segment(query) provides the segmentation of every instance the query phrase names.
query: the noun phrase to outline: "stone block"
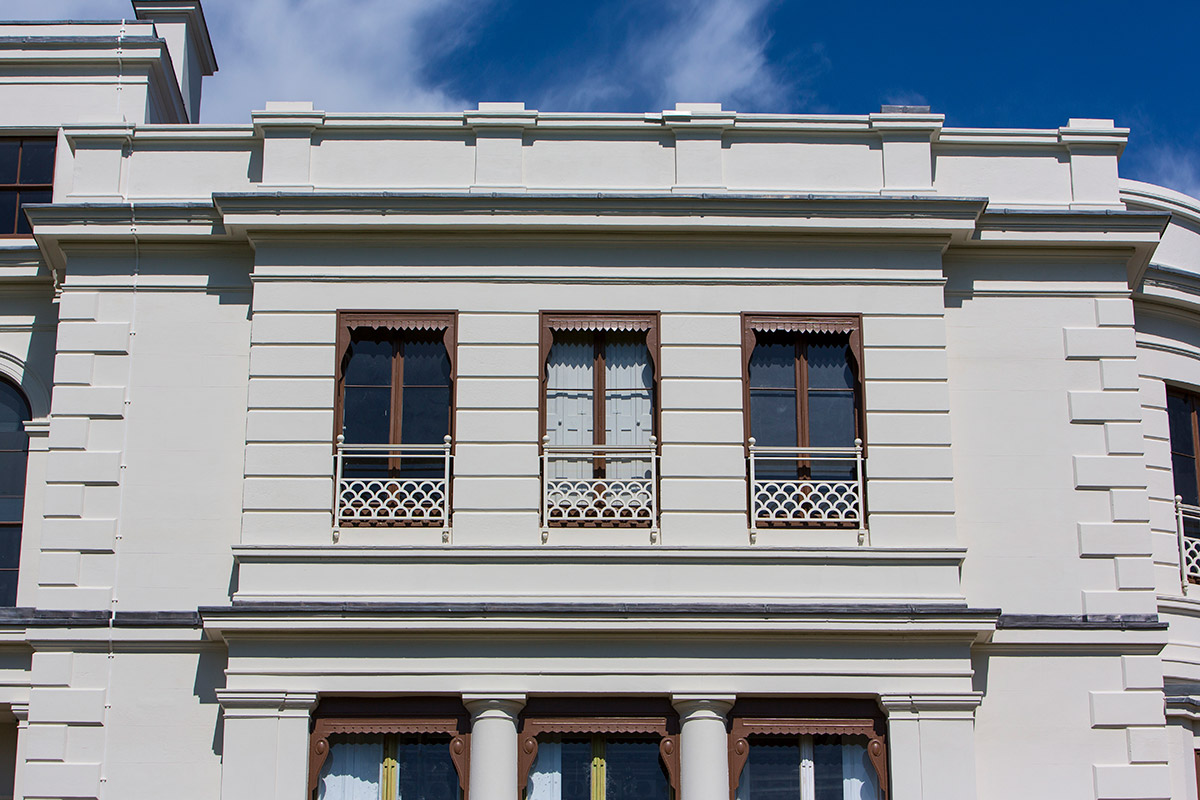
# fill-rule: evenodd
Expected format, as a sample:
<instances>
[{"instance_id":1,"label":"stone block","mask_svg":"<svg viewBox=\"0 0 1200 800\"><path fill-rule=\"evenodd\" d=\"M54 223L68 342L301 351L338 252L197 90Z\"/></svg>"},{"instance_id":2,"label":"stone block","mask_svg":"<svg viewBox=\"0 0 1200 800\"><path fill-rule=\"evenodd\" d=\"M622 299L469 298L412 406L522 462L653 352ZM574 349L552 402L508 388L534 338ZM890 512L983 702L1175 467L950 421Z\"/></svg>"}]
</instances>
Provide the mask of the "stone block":
<instances>
[{"instance_id":1,"label":"stone block","mask_svg":"<svg viewBox=\"0 0 1200 800\"><path fill-rule=\"evenodd\" d=\"M1143 459L1131 456L1090 456L1078 455L1073 457L1076 488L1108 488L1112 487L1131 488L1145 487L1146 477Z\"/></svg>"},{"instance_id":2,"label":"stone block","mask_svg":"<svg viewBox=\"0 0 1200 800\"><path fill-rule=\"evenodd\" d=\"M1130 762L1134 764L1161 763L1165 764L1168 760L1168 738L1165 730L1161 728L1129 728L1127 732L1127 742Z\"/></svg>"},{"instance_id":3,"label":"stone block","mask_svg":"<svg viewBox=\"0 0 1200 800\"><path fill-rule=\"evenodd\" d=\"M31 721L76 724L100 724L103 720L105 700L105 689L40 688L34 687L30 692L30 706L29 717Z\"/></svg>"},{"instance_id":4,"label":"stone block","mask_svg":"<svg viewBox=\"0 0 1200 800\"><path fill-rule=\"evenodd\" d=\"M129 351L130 325L125 323L73 322L63 322L58 325L57 348L59 352L103 353L124 354Z\"/></svg>"},{"instance_id":5,"label":"stone block","mask_svg":"<svg viewBox=\"0 0 1200 800\"><path fill-rule=\"evenodd\" d=\"M1122 421L1134 423L1140 422L1142 410L1135 391L1069 391L1068 396L1071 422L1095 422Z\"/></svg>"},{"instance_id":6,"label":"stone block","mask_svg":"<svg viewBox=\"0 0 1200 800\"><path fill-rule=\"evenodd\" d=\"M125 413L125 388L115 386L100 387L86 386L57 386L54 391L51 407L52 413L57 416L108 417L121 418Z\"/></svg>"},{"instance_id":7,"label":"stone block","mask_svg":"<svg viewBox=\"0 0 1200 800\"><path fill-rule=\"evenodd\" d=\"M1132 327L1134 323L1134 313L1132 301L1128 298L1096 298L1095 304L1097 324L1102 327Z\"/></svg>"},{"instance_id":8,"label":"stone block","mask_svg":"<svg viewBox=\"0 0 1200 800\"><path fill-rule=\"evenodd\" d=\"M1143 523L1079 523L1077 527L1078 531L1081 556L1098 556L1131 555L1147 556L1151 554L1152 543L1147 526Z\"/></svg>"},{"instance_id":9,"label":"stone block","mask_svg":"<svg viewBox=\"0 0 1200 800\"><path fill-rule=\"evenodd\" d=\"M1148 492L1144 489L1114 489L1109 492L1111 509L1114 522L1150 522L1150 506Z\"/></svg>"},{"instance_id":10,"label":"stone block","mask_svg":"<svg viewBox=\"0 0 1200 800\"><path fill-rule=\"evenodd\" d=\"M47 460L46 478L49 482L95 484L119 484L121 472L121 453L112 451L52 451Z\"/></svg>"},{"instance_id":11,"label":"stone block","mask_svg":"<svg viewBox=\"0 0 1200 800\"><path fill-rule=\"evenodd\" d=\"M1093 360L1104 358L1127 358L1132 359L1136 357L1136 346L1133 331L1127 328L1064 328L1064 344L1066 358L1070 360L1086 359Z\"/></svg>"},{"instance_id":12,"label":"stone block","mask_svg":"<svg viewBox=\"0 0 1200 800\"><path fill-rule=\"evenodd\" d=\"M1141 725L1151 726L1164 724L1163 696L1161 691L1094 691L1089 693L1092 723L1093 727L1125 727Z\"/></svg>"},{"instance_id":13,"label":"stone block","mask_svg":"<svg viewBox=\"0 0 1200 800\"><path fill-rule=\"evenodd\" d=\"M1122 422L1106 422L1104 427L1106 450L1109 455L1142 455L1145 450L1146 441L1143 435L1142 426L1135 422L1126 423Z\"/></svg>"},{"instance_id":14,"label":"stone block","mask_svg":"<svg viewBox=\"0 0 1200 800\"><path fill-rule=\"evenodd\" d=\"M1117 588L1123 590L1151 590L1155 588L1154 569L1153 561L1148 557L1119 557L1115 559Z\"/></svg>"},{"instance_id":15,"label":"stone block","mask_svg":"<svg viewBox=\"0 0 1200 800\"><path fill-rule=\"evenodd\" d=\"M1095 794L1096 800L1168 800L1171 796L1170 775L1169 768L1165 765L1094 765Z\"/></svg>"},{"instance_id":16,"label":"stone block","mask_svg":"<svg viewBox=\"0 0 1200 800\"><path fill-rule=\"evenodd\" d=\"M1124 689L1134 690L1139 689L1152 690L1163 690L1163 668L1161 659L1156 656L1121 656Z\"/></svg>"}]
</instances>

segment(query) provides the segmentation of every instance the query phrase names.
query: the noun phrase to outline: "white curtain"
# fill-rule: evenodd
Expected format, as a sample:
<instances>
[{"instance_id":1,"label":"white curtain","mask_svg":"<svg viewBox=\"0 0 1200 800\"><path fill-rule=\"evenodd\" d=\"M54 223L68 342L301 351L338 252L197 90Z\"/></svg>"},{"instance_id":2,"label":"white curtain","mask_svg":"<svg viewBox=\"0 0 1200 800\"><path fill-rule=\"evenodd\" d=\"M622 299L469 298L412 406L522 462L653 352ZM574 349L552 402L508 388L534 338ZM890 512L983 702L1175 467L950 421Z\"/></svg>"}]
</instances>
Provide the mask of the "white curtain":
<instances>
[{"instance_id":1,"label":"white curtain","mask_svg":"<svg viewBox=\"0 0 1200 800\"><path fill-rule=\"evenodd\" d=\"M318 793L318 800L381 800L383 749L382 737L368 736L349 736L344 739L330 744L330 751L324 766Z\"/></svg>"},{"instance_id":2,"label":"white curtain","mask_svg":"<svg viewBox=\"0 0 1200 800\"><path fill-rule=\"evenodd\" d=\"M537 756L530 771L525 800L561 800L562 789L561 785L562 773L561 741L539 738Z\"/></svg>"},{"instance_id":3,"label":"white curtain","mask_svg":"<svg viewBox=\"0 0 1200 800\"><path fill-rule=\"evenodd\" d=\"M847 741L843 738L842 753L843 800L877 800L879 795L877 775L874 767L870 762L865 745Z\"/></svg>"},{"instance_id":4,"label":"white curtain","mask_svg":"<svg viewBox=\"0 0 1200 800\"><path fill-rule=\"evenodd\" d=\"M606 335L605 358L605 440L607 444L627 446L649 446L653 428L653 379L644 332L611 332ZM650 464L646 459L617 459L608 461L608 477L623 479L650 476Z\"/></svg>"},{"instance_id":5,"label":"white curtain","mask_svg":"<svg viewBox=\"0 0 1200 800\"><path fill-rule=\"evenodd\" d=\"M594 347L592 334L585 332L560 332L555 334L555 340L548 355L546 419L549 442L553 445L593 445L593 391ZM591 459L587 457L570 458L555 458L550 461L551 473L549 477L578 479L592 477Z\"/></svg>"}]
</instances>

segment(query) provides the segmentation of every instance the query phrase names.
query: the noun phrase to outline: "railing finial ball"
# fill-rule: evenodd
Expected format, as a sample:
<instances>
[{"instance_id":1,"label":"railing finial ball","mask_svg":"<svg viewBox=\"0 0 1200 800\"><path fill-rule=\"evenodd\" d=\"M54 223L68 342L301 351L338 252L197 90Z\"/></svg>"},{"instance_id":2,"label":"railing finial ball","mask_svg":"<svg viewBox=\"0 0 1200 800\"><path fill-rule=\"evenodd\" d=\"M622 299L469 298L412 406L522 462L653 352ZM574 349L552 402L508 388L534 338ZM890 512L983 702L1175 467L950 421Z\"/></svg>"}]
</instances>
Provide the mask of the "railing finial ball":
<instances>
[{"instance_id":1,"label":"railing finial ball","mask_svg":"<svg viewBox=\"0 0 1200 800\"><path fill-rule=\"evenodd\" d=\"M446 434L443 438L444 443L446 444L450 444L452 440L452 437L448 434Z\"/></svg>"},{"instance_id":2,"label":"railing finial ball","mask_svg":"<svg viewBox=\"0 0 1200 800\"><path fill-rule=\"evenodd\" d=\"M856 447L861 447L863 444L863 440L860 438L856 438L854 443Z\"/></svg>"},{"instance_id":3,"label":"railing finial ball","mask_svg":"<svg viewBox=\"0 0 1200 800\"><path fill-rule=\"evenodd\" d=\"M545 444L549 444L551 439L551 438L549 434L545 434L542 439L543 443Z\"/></svg>"},{"instance_id":4,"label":"railing finial ball","mask_svg":"<svg viewBox=\"0 0 1200 800\"><path fill-rule=\"evenodd\" d=\"M337 443L340 445L344 444L345 437L344 433L340 433L337 437Z\"/></svg>"},{"instance_id":5,"label":"railing finial ball","mask_svg":"<svg viewBox=\"0 0 1200 800\"><path fill-rule=\"evenodd\" d=\"M749 437L748 442L748 444L752 447L756 445L756 438L754 437Z\"/></svg>"}]
</instances>

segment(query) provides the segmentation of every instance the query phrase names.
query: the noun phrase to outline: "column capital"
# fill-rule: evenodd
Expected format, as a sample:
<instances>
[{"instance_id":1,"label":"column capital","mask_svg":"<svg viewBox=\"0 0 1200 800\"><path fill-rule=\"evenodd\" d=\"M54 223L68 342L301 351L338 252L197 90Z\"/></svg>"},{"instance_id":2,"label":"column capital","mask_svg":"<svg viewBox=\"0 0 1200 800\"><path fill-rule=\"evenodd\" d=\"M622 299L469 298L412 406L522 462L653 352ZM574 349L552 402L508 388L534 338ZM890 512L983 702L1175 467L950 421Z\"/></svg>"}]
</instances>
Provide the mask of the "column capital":
<instances>
[{"instance_id":1,"label":"column capital","mask_svg":"<svg viewBox=\"0 0 1200 800\"><path fill-rule=\"evenodd\" d=\"M965 692L957 694L886 694L880 696L880 703L887 712L889 717L938 718L948 718L973 717L975 711L981 703L983 696L981 692Z\"/></svg>"},{"instance_id":2,"label":"column capital","mask_svg":"<svg viewBox=\"0 0 1200 800\"><path fill-rule=\"evenodd\" d=\"M671 703L679 715L682 722L692 717L718 717L723 719L732 708L736 700L736 695L698 694L677 694L671 696Z\"/></svg>"},{"instance_id":3,"label":"column capital","mask_svg":"<svg viewBox=\"0 0 1200 800\"><path fill-rule=\"evenodd\" d=\"M266 717L307 716L317 704L319 697L317 693L293 692L272 692L237 690L217 690L216 696L226 716L251 717Z\"/></svg>"},{"instance_id":4,"label":"column capital","mask_svg":"<svg viewBox=\"0 0 1200 800\"><path fill-rule=\"evenodd\" d=\"M29 701L14 701L9 704L11 712L17 720L19 725L24 725L28 723Z\"/></svg>"},{"instance_id":5,"label":"column capital","mask_svg":"<svg viewBox=\"0 0 1200 800\"><path fill-rule=\"evenodd\" d=\"M462 694L462 700L463 704L471 715L473 722L481 718L488 718L503 717L515 719L525 705L527 696L523 694Z\"/></svg>"}]
</instances>

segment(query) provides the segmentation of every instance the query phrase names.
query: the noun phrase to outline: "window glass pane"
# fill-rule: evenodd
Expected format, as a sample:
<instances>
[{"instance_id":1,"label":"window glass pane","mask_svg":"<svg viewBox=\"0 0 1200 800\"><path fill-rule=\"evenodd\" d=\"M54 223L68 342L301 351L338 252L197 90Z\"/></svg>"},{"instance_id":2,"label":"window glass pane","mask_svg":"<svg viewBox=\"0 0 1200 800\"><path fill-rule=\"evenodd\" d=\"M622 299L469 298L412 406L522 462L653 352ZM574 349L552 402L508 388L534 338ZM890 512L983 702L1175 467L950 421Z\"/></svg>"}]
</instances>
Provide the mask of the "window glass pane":
<instances>
[{"instance_id":1,"label":"window glass pane","mask_svg":"<svg viewBox=\"0 0 1200 800\"><path fill-rule=\"evenodd\" d=\"M852 391L820 391L809 393L808 409L809 415L807 422L810 447L852 447L855 439L855 419L854 396Z\"/></svg>"},{"instance_id":2,"label":"window glass pane","mask_svg":"<svg viewBox=\"0 0 1200 800\"><path fill-rule=\"evenodd\" d=\"M17 192L13 190L0 190L0 234L11 234L15 232L16 228L17 198Z\"/></svg>"},{"instance_id":3,"label":"window glass pane","mask_svg":"<svg viewBox=\"0 0 1200 800\"><path fill-rule=\"evenodd\" d=\"M808 383L810 388L853 389L853 372L850 367L848 337L840 335L815 335L809 339L806 352L808 365Z\"/></svg>"},{"instance_id":4,"label":"window glass pane","mask_svg":"<svg viewBox=\"0 0 1200 800\"><path fill-rule=\"evenodd\" d=\"M780 388L796 388L795 365L795 350L794 339L790 336L760 332L756 334L757 342L749 362L749 378L751 387Z\"/></svg>"},{"instance_id":5,"label":"window glass pane","mask_svg":"<svg viewBox=\"0 0 1200 800\"><path fill-rule=\"evenodd\" d=\"M404 390L402 397L401 444L427 444L442 443L445 436L449 433L450 388L409 387Z\"/></svg>"},{"instance_id":6,"label":"window glass pane","mask_svg":"<svg viewBox=\"0 0 1200 800\"><path fill-rule=\"evenodd\" d=\"M18 572L15 570L0 570L0 606L8 607L12 607L16 605Z\"/></svg>"},{"instance_id":7,"label":"window glass pane","mask_svg":"<svg viewBox=\"0 0 1200 800\"><path fill-rule=\"evenodd\" d=\"M17 525L2 525L0 529L0 569L16 569L19 565L20 555L21 527Z\"/></svg>"},{"instance_id":8,"label":"window glass pane","mask_svg":"<svg viewBox=\"0 0 1200 800\"><path fill-rule=\"evenodd\" d=\"M21 393L13 385L0 380L0 432L19 432L24 437L23 422L30 420L31 414L28 404Z\"/></svg>"},{"instance_id":9,"label":"window glass pane","mask_svg":"<svg viewBox=\"0 0 1200 800\"><path fill-rule=\"evenodd\" d=\"M546 423L551 445L591 445L593 441L593 392L594 346L592 334L585 332L563 332L555 334L555 339L547 358L547 406Z\"/></svg>"},{"instance_id":10,"label":"window glass pane","mask_svg":"<svg viewBox=\"0 0 1200 800\"><path fill-rule=\"evenodd\" d=\"M751 743L747 760L738 784L737 800L800 800L800 776L801 754L797 739L772 738L768 739L759 739Z\"/></svg>"},{"instance_id":11,"label":"window glass pane","mask_svg":"<svg viewBox=\"0 0 1200 800\"><path fill-rule=\"evenodd\" d=\"M449 386L451 373L450 360L446 351L442 331L411 334L405 338L403 353L403 382L405 386L419 385L432 386Z\"/></svg>"},{"instance_id":12,"label":"window glass pane","mask_svg":"<svg viewBox=\"0 0 1200 800\"><path fill-rule=\"evenodd\" d=\"M655 740L634 741L608 739L605 748L605 800L668 800L669 786L659 753L659 743Z\"/></svg>"},{"instance_id":13,"label":"window glass pane","mask_svg":"<svg viewBox=\"0 0 1200 800\"><path fill-rule=\"evenodd\" d=\"M400 738L397 744L398 795L400 800L457 800L459 789L458 777L449 750L450 736L405 736Z\"/></svg>"},{"instance_id":14,"label":"window glass pane","mask_svg":"<svg viewBox=\"0 0 1200 800\"><path fill-rule=\"evenodd\" d=\"M1186 398L1175 395L1168 395L1168 412L1171 448L1175 452L1194 455L1194 444L1190 404Z\"/></svg>"},{"instance_id":15,"label":"window glass pane","mask_svg":"<svg viewBox=\"0 0 1200 800\"><path fill-rule=\"evenodd\" d=\"M25 140L22 149L19 181L23 184L49 184L53 182L56 140Z\"/></svg>"},{"instance_id":16,"label":"window glass pane","mask_svg":"<svg viewBox=\"0 0 1200 800\"><path fill-rule=\"evenodd\" d=\"M52 196L51 192L40 190L34 191L21 191L19 194L19 203L23 206L29 204L47 203L51 202ZM16 228L16 232L20 234L27 234L31 233L31 229L27 216L22 212L18 212Z\"/></svg>"},{"instance_id":17,"label":"window glass pane","mask_svg":"<svg viewBox=\"0 0 1200 800\"><path fill-rule=\"evenodd\" d=\"M0 139L0 184L12 184L17 183L20 139Z\"/></svg>"},{"instance_id":18,"label":"window glass pane","mask_svg":"<svg viewBox=\"0 0 1200 800\"><path fill-rule=\"evenodd\" d=\"M592 745L590 738L586 739L562 739L561 756L562 779L561 784L561 800L591 800L591 783Z\"/></svg>"},{"instance_id":19,"label":"window glass pane","mask_svg":"<svg viewBox=\"0 0 1200 800\"><path fill-rule=\"evenodd\" d=\"M0 496L0 522L19 523L23 521L23 505L24 501L22 496Z\"/></svg>"},{"instance_id":20,"label":"window glass pane","mask_svg":"<svg viewBox=\"0 0 1200 800\"><path fill-rule=\"evenodd\" d=\"M792 391L751 390L750 398L751 426L751 435L759 446L780 447L797 447L796 393Z\"/></svg>"},{"instance_id":21,"label":"window glass pane","mask_svg":"<svg viewBox=\"0 0 1200 800\"><path fill-rule=\"evenodd\" d=\"M344 376L344 385L392 386L392 360L393 346L390 340L379 336L373 331L357 331L352 334L352 340L348 352Z\"/></svg>"},{"instance_id":22,"label":"window glass pane","mask_svg":"<svg viewBox=\"0 0 1200 800\"><path fill-rule=\"evenodd\" d=\"M1172 454L1172 466L1175 494L1181 497L1184 503L1192 505L1200 505L1198 493L1196 470L1196 461L1192 456L1176 454Z\"/></svg>"},{"instance_id":23,"label":"window glass pane","mask_svg":"<svg viewBox=\"0 0 1200 800\"><path fill-rule=\"evenodd\" d=\"M26 467L27 457L25 451L0 451L0 496L13 496L19 498L23 496L26 478Z\"/></svg>"},{"instance_id":24,"label":"window glass pane","mask_svg":"<svg viewBox=\"0 0 1200 800\"><path fill-rule=\"evenodd\" d=\"M384 740L382 736L362 735L335 735L329 737L330 750L321 773L318 791L318 800L379 800L382 782L381 775L384 750Z\"/></svg>"},{"instance_id":25,"label":"window glass pane","mask_svg":"<svg viewBox=\"0 0 1200 800\"><path fill-rule=\"evenodd\" d=\"M347 444L386 444L390 442L391 430L391 388L375 387L347 387L345 391L343 417L343 430Z\"/></svg>"},{"instance_id":26,"label":"window glass pane","mask_svg":"<svg viewBox=\"0 0 1200 800\"><path fill-rule=\"evenodd\" d=\"M843 800L842 771L842 748L837 737L827 736L818 736L814 738L813 756L815 795L815 800Z\"/></svg>"}]
</instances>

